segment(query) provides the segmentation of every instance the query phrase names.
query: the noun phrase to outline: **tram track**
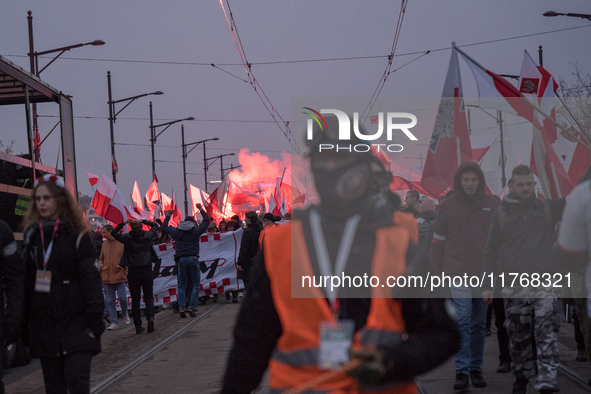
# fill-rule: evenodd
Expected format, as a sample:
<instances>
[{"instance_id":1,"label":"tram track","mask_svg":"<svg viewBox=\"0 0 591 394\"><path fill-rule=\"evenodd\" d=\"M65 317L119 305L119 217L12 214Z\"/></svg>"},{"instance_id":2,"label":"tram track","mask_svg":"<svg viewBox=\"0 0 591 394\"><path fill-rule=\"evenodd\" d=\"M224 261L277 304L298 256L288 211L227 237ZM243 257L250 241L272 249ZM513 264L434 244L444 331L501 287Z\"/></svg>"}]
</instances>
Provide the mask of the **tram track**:
<instances>
[{"instance_id":1,"label":"tram track","mask_svg":"<svg viewBox=\"0 0 591 394\"><path fill-rule=\"evenodd\" d=\"M90 391L93 394L97 394L105 392L108 388L139 366L147 359L158 352L164 347L201 322L223 306L224 306L226 302L222 301L202 314L195 318L185 325L167 337L160 341L141 355L135 358L93 386Z\"/></svg>"}]
</instances>

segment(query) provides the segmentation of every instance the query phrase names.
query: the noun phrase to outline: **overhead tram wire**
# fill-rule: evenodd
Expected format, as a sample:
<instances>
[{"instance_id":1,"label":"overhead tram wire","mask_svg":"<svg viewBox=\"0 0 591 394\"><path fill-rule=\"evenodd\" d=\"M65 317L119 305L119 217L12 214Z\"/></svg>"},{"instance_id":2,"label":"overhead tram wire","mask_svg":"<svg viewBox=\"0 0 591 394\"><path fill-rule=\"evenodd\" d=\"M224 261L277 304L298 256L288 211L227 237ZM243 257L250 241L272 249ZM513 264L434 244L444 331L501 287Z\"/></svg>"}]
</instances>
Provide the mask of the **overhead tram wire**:
<instances>
[{"instance_id":1,"label":"overhead tram wire","mask_svg":"<svg viewBox=\"0 0 591 394\"><path fill-rule=\"evenodd\" d=\"M90 61L103 62L128 63L153 64L174 65L207 66L211 66L212 62L191 62L169 61L136 60L126 59L112 59L96 58L66 57L61 56L60 60ZM371 56L361 56L314 59L291 60L279 61L257 62L248 63L252 66L257 65L269 65L286 64L307 63L341 61L360 60L388 58L388 55L373 55ZM528 34L483 41L461 45L457 45L458 48L489 44L494 43L555 33L591 27L591 25L579 26ZM420 51L399 54L395 54L394 57L399 57L423 54L427 51L424 50ZM243 63L214 63L218 66L243 66ZM451 50L450 46L441 48L431 49L430 52L437 52ZM3 57L18 57L29 58L29 55L11 54L7 54ZM39 56L39 58L43 58L47 56Z\"/></svg>"},{"instance_id":2,"label":"overhead tram wire","mask_svg":"<svg viewBox=\"0 0 591 394\"><path fill-rule=\"evenodd\" d=\"M220 4L224 13L240 56L241 60L246 72L251 85L259 98L284 135L286 137L297 154L302 155L302 152L296 141L291 139L291 131L289 126L289 122L285 121L276 110L271 102L258 82L251 69L252 64L248 62L237 28L228 0L226 0L227 8L228 6L229 18L222 0L220 0ZM277 121L276 116L281 119L282 125Z\"/></svg>"},{"instance_id":3,"label":"overhead tram wire","mask_svg":"<svg viewBox=\"0 0 591 394\"><path fill-rule=\"evenodd\" d=\"M405 11L409 0L402 0L398 19L391 51L388 57L388 63L384 72L367 106L363 112L361 118L367 117L365 115L370 113L380 93L384 86L392 68L392 64L400 34L401 29L403 20L405 15Z\"/></svg>"}]
</instances>

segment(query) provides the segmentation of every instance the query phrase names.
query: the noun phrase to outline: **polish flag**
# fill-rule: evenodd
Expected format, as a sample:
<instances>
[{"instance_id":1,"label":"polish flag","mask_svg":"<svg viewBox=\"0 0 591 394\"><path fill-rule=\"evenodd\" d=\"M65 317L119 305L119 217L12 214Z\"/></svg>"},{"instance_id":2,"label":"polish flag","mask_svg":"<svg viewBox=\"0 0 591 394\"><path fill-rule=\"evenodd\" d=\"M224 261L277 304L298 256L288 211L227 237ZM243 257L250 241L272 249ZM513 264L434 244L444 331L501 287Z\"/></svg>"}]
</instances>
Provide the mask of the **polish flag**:
<instances>
[{"instance_id":1,"label":"polish flag","mask_svg":"<svg viewBox=\"0 0 591 394\"><path fill-rule=\"evenodd\" d=\"M544 96L553 97L553 93L558 87L557 83L552 79L552 88L546 96L547 87L552 77L550 73L542 67L536 64L527 51L524 51L524 56L519 83L519 92L529 99L534 105L541 108ZM543 125L544 117L536 112L535 114L537 119L544 127L543 131L547 134L549 142L552 144L557 140L557 133L556 126L550 122L546 125ZM543 112L555 119L554 105L552 105Z\"/></svg>"},{"instance_id":2,"label":"polish flag","mask_svg":"<svg viewBox=\"0 0 591 394\"><path fill-rule=\"evenodd\" d=\"M96 185L98 183L99 177L98 175L95 175L88 172L86 172L88 178L91 185L92 186Z\"/></svg>"},{"instance_id":3,"label":"polish flag","mask_svg":"<svg viewBox=\"0 0 591 394\"><path fill-rule=\"evenodd\" d=\"M305 204L307 190L305 186L296 178L294 178L289 170L285 168L281 179L281 183L280 188L285 194L286 201L289 206L297 206L301 207Z\"/></svg>"},{"instance_id":4,"label":"polish flag","mask_svg":"<svg viewBox=\"0 0 591 394\"><path fill-rule=\"evenodd\" d=\"M263 196L264 200L263 212L261 213L265 213L269 212L270 201L268 200L266 196Z\"/></svg>"},{"instance_id":5,"label":"polish flag","mask_svg":"<svg viewBox=\"0 0 591 394\"><path fill-rule=\"evenodd\" d=\"M118 167L117 162L113 154L112 156L112 170L116 173L118 173Z\"/></svg>"},{"instance_id":6,"label":"polish flag","mask_svg":"<svg viewBox=\"0 0 591 394\"><path fill-rule=\"evenodd\" d=\"M518 87L519 85L519 92L526 97L536 97L539 105L544 94L551 77L551 74L541 66L536 64L527 51L524 51L524 56ZM554 80L553 85L553 89L555 92L558 88L558 85Z\"/></svg>"},{"instance_id":7,"label":"polish flag","mask_svg":"<svg viewBox=\"0 0 591 394\"><path fill-rule=\"evenodd\" d=\"M269 197L269 205L268 212L272 213L275 216L280 216L281 214L277 202L276 202L274 194L271 194Z\"/></svg>"},{"instance_id":8,"label":"polish flag","mask_svg":"<svg viewBox=\"0 0 591 394\"><path fill-rule=\"evenodd\" d=\"M438 196L444 192L453 181L454 176L460 163L471 160L472 152L466 118L462 105L463 96L457 51L460 52L452 42L452 51L450 61L439 107L420 184L425 191L431 196Z\"/></svg>"},{"instance_id":9,"label":"polish flag","mask_svg":"<svg viewBox=\"0 0 591 394\"><path fill-rule=\"evenodd\" d=\"M240 205L245 204L249 202L253 204L258 204L261 195L252 192L242 187L231 181L229 181L229 185L227 195L226 203L234 205Z\"/></svg>"},{"instance_id":10,"label":"polish flag","mask_svg":"<svg viewBox=\"0 0 591 394\"><path fill-rule=\"evenodd\" d=\"M117 224L124 222L130 215L125 203L124 199L114 182L109 178L103 174L100 174L96 189L91 205L94 209L97 215Z\"/></svg>"},{"instance_id":11,"label":"polish flag","mask_svg":"<svg viewBox=\"0 0 591 394\"><path fill-rule=\"evenodd\" d=\"M475 78L477 84L479 97L479 107L483 108L494 109L520 116L526 119L541 128L537 119L533 116L534 111L532 106L519 91L518 89L505 79L485 68L458 48L455 48L468 64Z\"/></svg>"},{"instance_id":12,"label":"polish flag","mask_svg":"<svg viewBox=\"0 0 591 394\"><path fill-rule=\"evenodd\" d=\"M176 196L173 190L172 195L172 209L176 212L172 215L176 220L177 224L179 224L182 220L182 214L179 206L177 203Z\"/></svg>"},{"instance_id":13,"label":"polish flag","mask_svg":"<svg viewBox=\"0 0 591 394\"><path fill-rule=\"evenodd\" d=\"M141 195L137 181L135 181L134 184L133 190L131 196L132 206L133 210L139 214L144 210Z\"/></svg>"},{"instance_id":14,"label":"polish flag","mask_svg":"<svg viewBox=\"0 0 591 394\"><path fill-rule=\"evenodd\" d=\"M207 202L209 198L209 194L206 193L200 189L190 184L189 186L191 198L192 210L192 214L195 215L199 213L196 207L197 202L202 205L203 209L207 211Z\"/></svg>"},{"instance_id":15,"label":"polish flag","mask_svg":"<svg viewBox=\"0 0 591 394\"><path fill-rule=\"evenodd\" d=\"M478 162L479 164L483 157L490 148L494 142L498 139L500 135L499 133L483 136L470 136L470 139L472 151L472 160Z\"/></svg>"},{"instance_id":16,"label":"polish flag","mask_svg":"<svg viewBox=\"0 0 591 394\"><path fill-rule=\"evenodd\" d=\"M533 131L532 152L530 166L533 172L539 178L542 189L545 196L553 199L560 198L567 196L573 188L571 181L550 142L550 134L546 131L552 128L553 124L549 119L543 119L542 127L538 127L534 124ZM553 112L554 106L554 92L550 89L546 89L544 96L541 102L540 109L545 113ZM553 87L553 77L548 83Z\"/></svg>"},{"instance_id":17,"label":"polish flag","mask_svg":"<svg viewBox=\"0 0 591 394\"><path fill-rule=\"evenodd\" d=\"M585 173L588 168L591 164L591 160L590 153L582 144L578 143L574 152L570 165L568 169L568 175L573 185L576 185L580 176ZM572 128L570 129L576 134L577 134Z\"/></svg>"},{"instance_id":18,"label":"polish flag","mask_svg":"<svg viewBox=\"0 0 591 394\"><path fill-rule=\"evenodd\" d=\"M154 180L148 189L145 196L147 209L151 212L155 212L156 207L160 204L160 196L157 184L156 180L155 182ZM156 220L159 217L155 217Z\"/></svg>"}]
</instances>

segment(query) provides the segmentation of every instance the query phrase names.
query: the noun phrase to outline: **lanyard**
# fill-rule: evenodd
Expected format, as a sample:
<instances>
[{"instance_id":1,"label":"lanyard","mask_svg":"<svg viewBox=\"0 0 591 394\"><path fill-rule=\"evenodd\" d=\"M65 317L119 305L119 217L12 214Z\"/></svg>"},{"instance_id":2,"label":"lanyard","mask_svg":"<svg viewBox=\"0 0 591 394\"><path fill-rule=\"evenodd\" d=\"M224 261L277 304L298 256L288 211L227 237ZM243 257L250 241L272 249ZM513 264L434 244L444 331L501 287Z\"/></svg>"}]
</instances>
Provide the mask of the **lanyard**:
<instances>
[{"instance_id":1,"label":"lanyard","mask_svg":"<svg viewBox=\"0 0 591 394\"><path fill-rule=\"evenodd\" d=\"M59 224L60 220L58 218L56 221L54 226L52 235L50 243L46 250L44 247L44 233L42 225L42 221L40 218L39 223L43 253L43 259L44 261L43 265L43 269L46 270L47 266L52 250L53 243L54 237L58 229Z\"/></svg>"},{"instance_id":2,"label":"lanyard","mask_svg":"<svg viewBox=\"0 0 591 394\"><path fill-rule=\"evenodd\" d=\"M349 218L346 222L336 258L334 275L331 269L330 259L323 231L321 225L321 219L319 214L311 208L310 213L310 222L313 241L320 271L322 276L341 276L344 272L352 246L353 241L361 216L357 214ZM336 319L340 308L337 296L339 288L333 289L328 287L324 287L327 293L332 311Z\"/></svg>"}]
</instances>

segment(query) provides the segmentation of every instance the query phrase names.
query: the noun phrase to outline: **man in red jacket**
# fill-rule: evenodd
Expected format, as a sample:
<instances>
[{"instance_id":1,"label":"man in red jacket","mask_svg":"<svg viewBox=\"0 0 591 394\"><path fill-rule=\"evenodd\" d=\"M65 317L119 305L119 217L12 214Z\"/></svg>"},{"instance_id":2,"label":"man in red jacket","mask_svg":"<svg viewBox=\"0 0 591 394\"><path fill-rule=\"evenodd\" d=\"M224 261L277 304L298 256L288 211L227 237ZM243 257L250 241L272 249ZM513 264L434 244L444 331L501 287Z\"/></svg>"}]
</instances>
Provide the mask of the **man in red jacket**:
<instances>
[{"instance_id":1,"label":"man in red jacket","mask_svg":"<svg viewBox=\"0 0 591 394\"><path fill-rule=\"evenodd\" d=\"M437 213L431 250L432 272L443 273L447 276L482 276L481 260L487 239L491 215L499 205L498 197L485 194L485 184L484 175L476 162L465 162L460 165L454 177L453 189L454 193L442 202ZM486 383L482 375L482 367L486 328L486 315L487 305L480 296L480 289L471 287L464 282L462 286L452 286L451 291L461 335L461 349L455 354L456 378L454 390L464 390L469 388L470 378L474 387L485 387Z\"/></svg>"}]
</instances>

